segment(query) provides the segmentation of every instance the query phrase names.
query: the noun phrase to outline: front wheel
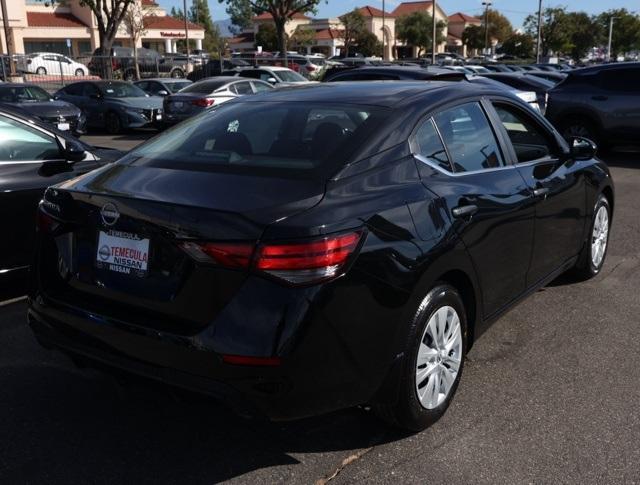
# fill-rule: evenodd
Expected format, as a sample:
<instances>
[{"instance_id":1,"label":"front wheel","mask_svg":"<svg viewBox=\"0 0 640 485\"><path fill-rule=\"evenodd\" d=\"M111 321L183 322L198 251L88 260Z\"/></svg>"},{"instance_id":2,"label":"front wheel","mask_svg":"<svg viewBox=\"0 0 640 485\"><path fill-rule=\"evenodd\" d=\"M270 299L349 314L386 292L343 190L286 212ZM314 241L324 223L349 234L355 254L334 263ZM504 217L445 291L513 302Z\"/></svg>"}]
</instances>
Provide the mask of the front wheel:
<instances>
[{"instance_id":1,"label":"front wheel","mask_svg":"<svg viewBox=\"0 0 640 485\"><path fill-rule=\"evenodd\" d=\"M184 78L184 72L180 69L176 69L172 71L171 70L170 77L173 78Z\"/></svg>"},{"instance_id":2,"label":"front wheel","mask_svg":"<svg viewBox=\"0 0 640 485\"><path fill-rule=\"evenodd\" d=\"M611 213L608 199L602 193L598 199L595 206L591 225L589 237L584 246L574 269L574 272L582 279L589 279L594 277L599 274L604 264L608 247L608 243L610 227Z\"/></svg>"},{"instance_id":3,"label":"front wheel","mask_svg":"<svg viewBox=\"0 0 640 485\"><path fill-rule=\"evenodd\" d=\"M46 75L47 73L47 71L45 67L38 67L36 70L36 74L41 75Z\"/></svg>"},{"instance_id":4,"label":"front wheel","mask_svg":"<svg viewBox=\"0 0 640 485\"><path fill-rule=\"evenodd\" d=\"M85 73L83 69L79 68L75 70L75 76L80 77L85 75Z\"/></svg>"},{"instance_id":5,"label":"front wheel","mask_svg":"<svg viewBox=\"0 0 640 485\"><path fill-rule=\"evenodd\" d=\"M375 409L381 417L395 426L414 431L421 431L438 420L446 411L455 393L463 371L467 337L467 324L464 304L457 290L450 285L440 284L433 288L423 300L411 325L409 338L406 345L398 399L395 404L381 406Z\"/></svg>"}]
</instances>

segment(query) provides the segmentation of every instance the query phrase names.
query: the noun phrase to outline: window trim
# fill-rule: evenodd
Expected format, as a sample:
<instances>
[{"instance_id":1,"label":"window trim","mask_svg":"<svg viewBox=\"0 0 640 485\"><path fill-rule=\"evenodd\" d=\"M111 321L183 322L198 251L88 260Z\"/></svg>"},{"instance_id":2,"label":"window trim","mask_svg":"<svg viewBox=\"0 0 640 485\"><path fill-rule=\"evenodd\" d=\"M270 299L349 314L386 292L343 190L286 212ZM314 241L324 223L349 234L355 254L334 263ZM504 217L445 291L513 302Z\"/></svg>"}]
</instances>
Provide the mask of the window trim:
<instances>
[{"instance_id":1,"label":"window trim","mask_svg":"<svg viewBox=\"0 0 640 485\"><path fill-rule=\"evenodd\" d=\"M30 128L40 132L44 135L52 139L52 141L58 145L59 149L62 149L59 137L55 134L49 131L29 122L5 112L0 113L0 118L4 117L9 119L28 128ZM68 160L63 157L59 158L55 158L44 160L0 160L0 165L5 165L9 164L16 165L41 164L51 162L68 162Z\"/></svg>"}]
</instances>

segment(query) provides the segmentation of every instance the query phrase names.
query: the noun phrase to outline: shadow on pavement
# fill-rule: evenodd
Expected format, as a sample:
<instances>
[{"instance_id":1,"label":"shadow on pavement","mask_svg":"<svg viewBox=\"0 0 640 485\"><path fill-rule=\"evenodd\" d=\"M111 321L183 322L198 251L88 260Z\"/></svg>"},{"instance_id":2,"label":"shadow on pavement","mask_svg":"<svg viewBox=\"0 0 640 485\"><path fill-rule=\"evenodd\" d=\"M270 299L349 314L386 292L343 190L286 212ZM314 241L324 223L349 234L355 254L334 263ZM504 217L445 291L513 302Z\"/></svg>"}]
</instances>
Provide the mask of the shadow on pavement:
<instances>
[{"instance_id":1,"label":"shadow on pavement","mask_svg":"<svg viewBox=\"0 0 640 485\"><path fill-rule=\"evenodd\" d=\"M0 368L0 436L0 483L191 483L218 483L262 468L299 463L294 455L298 452L330 452L362 448L402 438L369 413L355 409L288 423L273 423L239 418L214 400L135 378L122 381L99 371L77 369L59 353L51 354L28 342L20 347L30 349L29 357L5 359ZM3 315L3 320L24 322L18 312L25 312L25 303L13 305ZM322 475L304 478L297 474L297 481L313 482L330 470L322 469Z\"/></svg>"}]
</instances>

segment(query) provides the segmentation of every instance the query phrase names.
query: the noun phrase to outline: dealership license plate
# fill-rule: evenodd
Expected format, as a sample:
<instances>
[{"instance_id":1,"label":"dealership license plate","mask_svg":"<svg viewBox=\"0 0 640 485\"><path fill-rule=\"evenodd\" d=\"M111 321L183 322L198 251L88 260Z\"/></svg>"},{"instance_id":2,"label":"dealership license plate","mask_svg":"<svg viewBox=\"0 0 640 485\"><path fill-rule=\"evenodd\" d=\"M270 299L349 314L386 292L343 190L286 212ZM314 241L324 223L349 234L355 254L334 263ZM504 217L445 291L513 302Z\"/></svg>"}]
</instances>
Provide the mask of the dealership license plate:
<instances>
[{"instance_id":1,"label":"dealership license plate","mask_svg":"<svg viewBox=\"0 0 640 485\"><path fill-rule=\"evenodd\" d=\"M68 123L59 123L58 122L57 127L60 131L66 131L70 129L70 124Z\"/></svg>"},{"instance_id":2,"label":"dealership license plate","mask_svg":"<svg viewBox=\"0 0 640 485\"><path fill-rule=\"evenodd\" d=\"M142 277L146 276L148 270L149 252L149 246L150 240L147 238L142 238L135 234L121 231L110 230L108 231L100 231L99 233L96 257L96 264L98 268L133 276Z\"/></svg>"}]
</instances>

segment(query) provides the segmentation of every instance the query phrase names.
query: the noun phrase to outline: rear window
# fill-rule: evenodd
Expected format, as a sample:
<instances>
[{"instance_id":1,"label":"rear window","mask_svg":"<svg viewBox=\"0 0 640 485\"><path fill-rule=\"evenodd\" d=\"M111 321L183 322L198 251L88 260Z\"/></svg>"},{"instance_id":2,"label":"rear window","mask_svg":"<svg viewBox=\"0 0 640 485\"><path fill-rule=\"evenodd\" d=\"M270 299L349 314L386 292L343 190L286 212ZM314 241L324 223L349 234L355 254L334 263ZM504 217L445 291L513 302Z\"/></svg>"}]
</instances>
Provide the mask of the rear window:
<instances>
[{"instance_id":1,"label":"rear window","mask_svg":"<svg viewBox=\"0 0 640 485\"><path fill-rule=\"evenodd\" d=\"M211 81L199 82L191 84L180 91L186 93L197 93L208 94L213 92L217 89L229 83L231 80L226 80L222 81L218 80L219 81Z\"/></svg>"},{"instance_id":2,"label":"rear window","mask_svg":"<svg viewBox=\"0 0 640 485\"><path fill-rule=\"evenodd\" d=\"M363 145L387 115L388 109L365 106L339 106L278 102L261 102L257 103L231 103L194 117L133 150L122 162L140 166L153 166L174 169L243 172L282 176L313 178L333 173L352 156L357 148Z\"/></svg>"}]
</instances>

